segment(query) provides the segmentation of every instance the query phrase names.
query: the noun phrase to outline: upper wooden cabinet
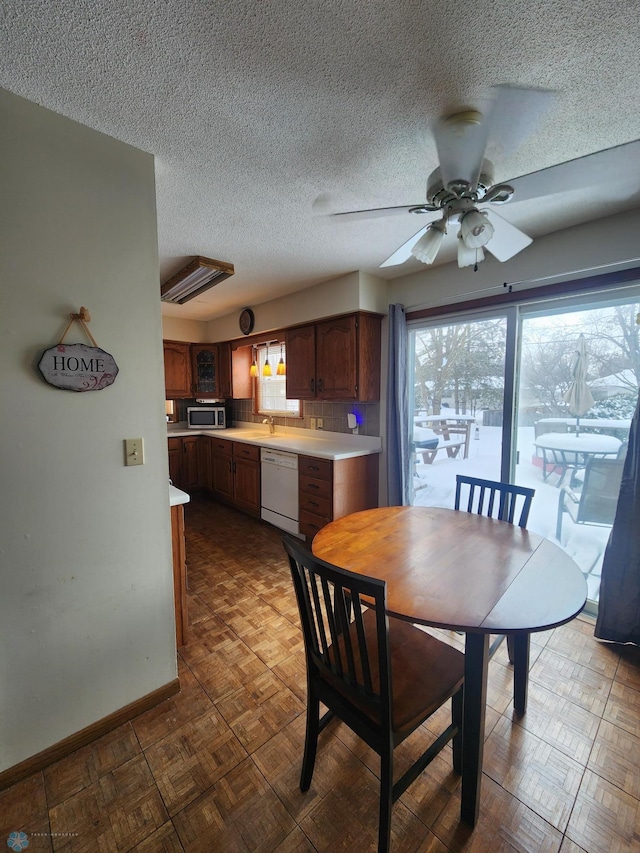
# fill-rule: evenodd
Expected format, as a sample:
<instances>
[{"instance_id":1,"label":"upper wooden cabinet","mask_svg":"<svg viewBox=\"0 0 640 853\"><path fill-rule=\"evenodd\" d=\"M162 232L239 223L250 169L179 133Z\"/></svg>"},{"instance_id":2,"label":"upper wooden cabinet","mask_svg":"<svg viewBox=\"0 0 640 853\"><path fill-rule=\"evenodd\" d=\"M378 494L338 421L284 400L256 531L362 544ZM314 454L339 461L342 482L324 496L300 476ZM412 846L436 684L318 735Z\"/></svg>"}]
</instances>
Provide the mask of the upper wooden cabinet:
<instances>
[{"instance_id":1,"label":"upper wooden cabinet","mask_svg":"<svg viewBox=\"0 0 640 853\"><path fill-rule=\"evenodd\" d=\"M381 315L356 313L286 330L285 336L287 359L287 398L359 401L377 401L380 396L380 369Z\"/></svg>"},{"instance_id":2,"label":"upper wooden cabinet","mask_svg":"<svg viewBox=\"0 0 640 853\"><path fill-rule=\"evenodd\" d=\"M202 395L219 398L227 398L232 396L231 387L231 348L228 342L213 344L194 344L164 340L165 387L166 399L190 398Z\"/></svg>"},{"instance_id":3,"label":"upper wooden cabinet","mask_svg":"<svg viewBox=\"0 0 640 853\"><path fill-rule=\"evenodd\" d=\"M231 397L231 361L230 344L226 343L218 344L191 344L191 351L193 386L193 396L204 395L221 398Z\"/></svg>"},{"instance_id":4,"label":"upper wooden cabinet","mask_svg":"<svg viewBox=\"0 0 640 853\"><path fill-rule=\"evenodd\" d=\"M191 348L189 343L170 341L163 341L164 349L164 363L166 399L186 398L192 396Z\"/></svg>"}]
</instances>

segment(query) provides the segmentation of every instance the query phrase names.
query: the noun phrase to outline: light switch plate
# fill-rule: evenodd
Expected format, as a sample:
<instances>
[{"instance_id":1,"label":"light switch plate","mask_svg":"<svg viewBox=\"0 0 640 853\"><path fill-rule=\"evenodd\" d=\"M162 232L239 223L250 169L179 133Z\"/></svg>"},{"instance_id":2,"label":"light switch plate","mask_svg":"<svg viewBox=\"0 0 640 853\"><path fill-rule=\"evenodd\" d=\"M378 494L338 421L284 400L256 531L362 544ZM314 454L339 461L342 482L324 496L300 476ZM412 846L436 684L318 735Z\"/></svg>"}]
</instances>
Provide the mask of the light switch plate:
<instances>
[{"instance_id":1,"label":"light switch plate","mask_svg":"<svg viewBox=\"0 0 640 853\"><path fill-rule=\"evenodd\" d=\"M311 417L310 420L310 428L313 430L317 429L317 420L315 417Z\"/></svg>"},{"instance_id":2,"label":"light switch plate","mask_svg":"<svg viewBox=\"0 0 640 853\"><path fill-rule=\"evenodd\" d=\"M322 430L323 428L323 418L317 418L317 428L318 430Z\"/></svg>"},{"instance_id":3,"label":"light switch plate","mask_svg":"<svg viewBox=\"0 0 640 853\"><path fill-rule=\"evenodd\" d=\"M144 459L143 438L132 438L130 439L125 439L125 465L128 466L144 464Z\"/></svg>"}]
</instances>

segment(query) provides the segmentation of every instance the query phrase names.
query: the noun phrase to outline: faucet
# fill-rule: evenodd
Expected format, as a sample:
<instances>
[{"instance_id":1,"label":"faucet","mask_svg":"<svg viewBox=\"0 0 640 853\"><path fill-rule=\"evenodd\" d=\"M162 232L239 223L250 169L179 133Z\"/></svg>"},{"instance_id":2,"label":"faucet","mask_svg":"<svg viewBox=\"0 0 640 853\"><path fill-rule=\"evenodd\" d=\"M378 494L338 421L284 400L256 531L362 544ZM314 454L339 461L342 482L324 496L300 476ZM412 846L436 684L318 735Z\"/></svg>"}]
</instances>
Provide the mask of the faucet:
<instances>
[{"instance_id":1,"label":"faucet","mask_svg":"<svg viewBox=\"0 0 640 853\"><path fill-rule=\"evenodd\" d=\"M270 425L269 426L269 431L270 435L275 433L275 428L273 418L273 416L269 416L268 418L264 418L262 422L262 423Z\"/></svg>"}]
</instances>

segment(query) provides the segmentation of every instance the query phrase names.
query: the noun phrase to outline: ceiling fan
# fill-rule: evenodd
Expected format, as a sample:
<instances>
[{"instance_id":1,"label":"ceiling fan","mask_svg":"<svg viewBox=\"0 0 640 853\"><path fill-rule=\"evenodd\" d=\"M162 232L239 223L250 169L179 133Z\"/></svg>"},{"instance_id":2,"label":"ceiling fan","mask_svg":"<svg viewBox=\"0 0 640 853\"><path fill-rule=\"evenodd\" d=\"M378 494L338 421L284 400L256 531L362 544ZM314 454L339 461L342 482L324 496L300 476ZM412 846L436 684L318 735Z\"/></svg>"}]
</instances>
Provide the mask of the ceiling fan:
<instances>
[{"instance_id":1,"label":"ceiling fan","mask_svg":"<svg viewBox=\"0 0 640 853\"><path fill-rule=\"evenodd\" d=\"M470 108L439 119L432 128L440 165L428 176L426 202L412 205L335 213L330 215L345 220L360 219L408 213L420 216L426 224L380 265L384 267L402 264L412 256L423 263L430 264L434 262L445 236L453 227L457 227L458 265L478 267L486 249L501 262L507 261L532 243L532 238L497 214L494 208L511 200L522 201L587 185L606 180L607 171L616 170L618 150L638 143L629 143L579 158L502 183L493 184L493 165L485 156L489 143L496 143L502 153L513 150L530 134L555 97L555 93L546 90L526 89L509 86L496 86L494 102L485 113ZM632 153L637 158L635 147Z\"/></svg>"}]
</instances>

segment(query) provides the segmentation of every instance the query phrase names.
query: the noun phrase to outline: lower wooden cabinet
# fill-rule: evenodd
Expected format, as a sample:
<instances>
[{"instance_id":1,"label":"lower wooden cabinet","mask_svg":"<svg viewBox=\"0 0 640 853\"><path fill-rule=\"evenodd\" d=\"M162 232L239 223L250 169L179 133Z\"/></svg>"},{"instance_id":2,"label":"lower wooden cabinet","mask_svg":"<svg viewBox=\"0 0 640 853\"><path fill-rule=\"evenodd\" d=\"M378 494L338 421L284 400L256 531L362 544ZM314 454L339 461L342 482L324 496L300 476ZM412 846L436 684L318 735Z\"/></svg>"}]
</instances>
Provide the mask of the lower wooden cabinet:
<instances>
[{"instance_id":1,"label":"lower wooden cabinet","mask_svg":"<svg viewBox=\"0 0 640 853\"><path fill-rule=\"evenodd\" d=\"M322 527L330 522L351 513L378 506L378 475L379 459L377 454L330 461L314 457L299 456L298 470L299 482L299 532L311 540Z\"/></svg>"},{"instance_id":2,"label":"lower wooden cabinet","mask_svg":"<svg viewBox=\"0 0 640 853\"><path fill-rule=\"evenodd\" d=\"M233 442L226 439L212 437L208 438L211 448L211 486L213 494L220 499L227 502L231 501L233 496Z\"/></svg>"},{"instance_id":3,"label":"lower wooden cabinet","mask_svg":"<svg viewBox=\"0 0 640 853\"><path fill-rule=\"evenodd\" d=\"M187 491L203 487L216 498L259 519L261 512L261 467L259 446L215 436L186 436L169 438L169 475L177 487ZM300 455L298 464L299 520L300 533L310 539L329 522L350 513L378 506L378 476L379 458L377 454L332 460Z\"/></svg>"},{"instance_id":4,"label":"lower wooden cabinet","mask_svg":"<svg viewBox=\"0 0 640 853\"><path fill-rule=\"evenodd\" d=\"M233 502L235 506L256 517L260 517L261 503L261 480L260 457L260 446L233 442L233 465L234 481Z\"/></svg>"},{"instance_id":5,"label":"lower wooden cabinet","mask_svg":"<svg viewBox=\"0 0 640 853\"><path fill-rule=\"evenodd\" d=\"M208 438L211 445L211 468L212 492L218 499L230 504L256 517L260 517L260 446L218 438Z\"/></svg>"},{"instance_id":6,"label":"lower wooden cabinet","mask_svg":"<svg viewBox=\"0 0 640 853\"><path fill-rule=\"evenodd\" d=\"M200 436L185 436L168 438L169 472L170 479L176 487L186 491L201 486L201 445Z\"/></svg>"},{"instance_id":7,"label":"lower wooden cabinet","mask_svg":"<svg viewBox=\"0 0 640 853\"><path fill-rule=\"evenodd\" d=\"M177 488L181 488L182 478L182 438L178 437L168 438L169 473L170 479Z\"/></svg>"}]
</instances>

